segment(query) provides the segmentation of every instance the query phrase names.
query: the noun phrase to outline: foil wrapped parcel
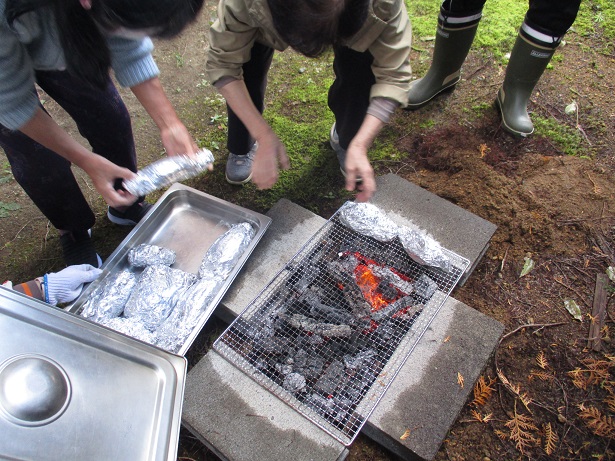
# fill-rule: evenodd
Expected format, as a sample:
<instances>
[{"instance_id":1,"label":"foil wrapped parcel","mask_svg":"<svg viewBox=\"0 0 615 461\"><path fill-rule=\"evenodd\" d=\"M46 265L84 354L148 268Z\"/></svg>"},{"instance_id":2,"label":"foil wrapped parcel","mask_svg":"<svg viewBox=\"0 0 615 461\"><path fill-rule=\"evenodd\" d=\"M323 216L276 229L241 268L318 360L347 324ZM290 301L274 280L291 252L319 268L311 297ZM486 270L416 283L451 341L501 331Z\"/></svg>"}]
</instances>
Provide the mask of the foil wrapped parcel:
<instances>
[{"instance_id":1,"label":"foil wrapped parcel","mask_svg":"<svg viewBox=\"0 0 615 461\"><path fill-rule=\"evenodd\" d=\"M175 262L175 254L171 249L144 244L135 247L127 252L131 267L109 276L95 289L79 315L140 340L158 346L170 352L178 352L199 322L201 316L209 307L237 263L244 254L255 234L253 227L247 222L230 226L228 230L217 238L204 255L197 275L167 266L171 252Z\"/></svg>"},{"instance_id":2,"label":"foil wrapped parcel","mask_svg":"<svg viewBox=\"0 0 615 461\"><path fill-rule=\"evenodd\" d=\"M170 266L176 261L176 254L173 250L155 245L147 244L141 244L129 250L128 255L128 263L133 267L141 268L152 265L160 264Z\"/></svg>"},{"instance_id":3,"label":"foil wrapped parcel","mask_svg":"<svg viewBox=\"0 0 615 461\"><path fill-rule=\"evenodd\" d=\"M207 251L203 258L198 271L199 280L183 293L170 315L157 330L156 345L170 352L177 352L181 347L196 326L201 315L209 306L249 245L255 234L253 227L248 223L240 223L233 226L216 240Z\"/></svg>"},{"instance_id":4,"label":"foil wrapped parcel","mask_svg":"<svg viewBox=\"0 0 615 461\"><path fill-rule=\"evenodd\" d=\"M410 226L398 226L379 208L369 203L347 202L340 208L338 216L341 224L362 235L371 237L381 242L390 242L396 238L399 239L407 254L415 261L420 264L440 268L447 272L451 270L451 263L438 242L426 233L417 228Z\"/></svg>"},{"instance_id":5,"label":"foil wrapped parcel","mask_svg":"<svg viewBox=\"0 0 615 461\"><path fill-rule=\"evenodd\" d=\"M162 265L153 265L145 268L141 274L124 308L124 316L128 318L133 317L138 317L143 325L150 331L154 331L168 316L185 289L192 285L196 279L196 275Z\"/></svg>"},{"instance_id":6,"label":"foil wrapped parcel","mask_svg":"<svg viewBox=\"0 0 615 461\"><path fill-rule=\"evenodd\" d=\"M129 270L122 270L106 278L102 284L98 287L84 304L80 315L97 323L101 323L106 320L116 317L122 314L124 307L137 283L137 274Z\"/></svg>"},{"instance_id":7,"label":"foil wrapped parcel","mask_svg":"<svg viewBox=\"0 0 615 461\"><path fill-rule=\"evenodd\" d=\"M212 152L206 149L201 149L193 156L184 155L170 156L152 163L137 172L135 178L123 181L123 186L127 191L136 196L144 196L158 189L169 186L173 183L189 179L203 172L213 163L214 159Z\"/></svg>"}]
</instances>

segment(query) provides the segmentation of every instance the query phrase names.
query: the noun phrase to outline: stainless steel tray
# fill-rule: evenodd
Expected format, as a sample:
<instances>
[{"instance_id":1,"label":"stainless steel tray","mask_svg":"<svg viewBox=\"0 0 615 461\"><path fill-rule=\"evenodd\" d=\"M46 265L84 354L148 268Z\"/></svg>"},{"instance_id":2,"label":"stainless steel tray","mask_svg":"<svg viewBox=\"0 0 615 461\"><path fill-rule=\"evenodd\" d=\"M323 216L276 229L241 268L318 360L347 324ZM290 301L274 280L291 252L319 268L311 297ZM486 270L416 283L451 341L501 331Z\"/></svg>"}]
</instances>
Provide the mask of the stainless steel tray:
<instances>
[{"instance_id":1,"label":"stainless steel tray","mask_svg":"<svg viewBox=\"0 0 615 461\"><path fill-rule=\"evenodd\" d=\"M187 363L185 358L167 353L87 321L79 317L0 286L0 433L0 459L72 460L172 460L176 459Z\"/></svg>"},{"instance_id":2,"label":"stainless steel tray","mask_svg":"<svg viewBox=\"0 0 615 461\"><path fill-rule=\"evenodd\" d=\"M127 254L130 249L142 243L152 244L175 250L177 257L172 267L196 274L204 255L213 242L228 229L229 225L247 222L251 224L255 231L255 236L215 297L201 316L197 325L178 352L181 356L185 354L215 309L270 224L271 218L225 201L179 183L171 186L152 208L146 216L130 233L105 262L102 267L103 272L99 278L83 291L79 298L67 309L71 312L79 313L88 297L110 275L128 268Z\"/></svg>"}]
</instances>

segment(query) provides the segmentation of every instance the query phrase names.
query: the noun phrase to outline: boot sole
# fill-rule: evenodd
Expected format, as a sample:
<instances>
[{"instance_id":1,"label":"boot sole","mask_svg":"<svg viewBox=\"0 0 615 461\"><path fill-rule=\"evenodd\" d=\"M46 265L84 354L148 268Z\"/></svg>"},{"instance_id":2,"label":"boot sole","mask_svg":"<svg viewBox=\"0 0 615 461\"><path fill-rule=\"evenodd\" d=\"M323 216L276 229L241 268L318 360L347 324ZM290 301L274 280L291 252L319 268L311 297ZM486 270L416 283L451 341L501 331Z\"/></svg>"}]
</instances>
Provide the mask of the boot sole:
<instances>
[{"instance_id":1,"label":"boot sole","mask_svg":"<svg viewBox=\"0 0 615 461\"><path fill-rule=\"evenodd\" d=\"M517 131L507 125L503 115L502 103L500 102L499 91L494 103L496 108L500 114L501 120L501 125L504 130L505 131L517 138L525 138L531 135L536 130L533 130L529 133Z\"/></svg>"},{"instance_id":2,"label":"boot sole","mask_svg":"<svg viewBox=\"0 0 615 461\"><path fill-rule=\"evenodd\" d=\"M225 173L225 178L228 183L234 185L242 185L247 183L251 180L252 176L252 174L249 175L246 179L239 181L235 181L231 180Z\"/></svg>"},{"instance_id":3,"label":"boot sole","mask_svg":"<svg viewBox=\"0 0 615 461\"><path fill-rule=\"evenodd\" d=\"M447 92L452 92L455 88L457 84L460 80L460 77L458 79L450 83L446 86L441 89L433 95L428 99L422 102L415 104L408 104L403 110L412 111L417 110L425 106L429 103L435 98Z\"/></svg>"}]
</instances>

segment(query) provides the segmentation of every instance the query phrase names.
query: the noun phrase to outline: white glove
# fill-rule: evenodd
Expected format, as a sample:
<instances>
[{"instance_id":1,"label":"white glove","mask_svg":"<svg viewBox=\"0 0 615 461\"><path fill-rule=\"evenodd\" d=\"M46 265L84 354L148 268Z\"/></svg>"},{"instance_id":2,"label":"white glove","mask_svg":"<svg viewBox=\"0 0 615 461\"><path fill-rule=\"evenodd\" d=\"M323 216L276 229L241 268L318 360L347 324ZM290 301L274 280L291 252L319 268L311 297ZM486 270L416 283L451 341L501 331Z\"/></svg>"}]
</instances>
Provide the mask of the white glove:
<instances>
[{"instance_id":1,"label":"white glove","mask_svg":"<svg viewBox=\"0 0 615 461\"><path fill-rule=\"evenodd\" d=\"M56 273L45 274L44 281L45 300L50 304L55 306L59 303L65 303L70 302L77 298L81 292L85 283L89 283L95 280L103 271L88 264L70 266Z\"/></svg>"}]
</instances>

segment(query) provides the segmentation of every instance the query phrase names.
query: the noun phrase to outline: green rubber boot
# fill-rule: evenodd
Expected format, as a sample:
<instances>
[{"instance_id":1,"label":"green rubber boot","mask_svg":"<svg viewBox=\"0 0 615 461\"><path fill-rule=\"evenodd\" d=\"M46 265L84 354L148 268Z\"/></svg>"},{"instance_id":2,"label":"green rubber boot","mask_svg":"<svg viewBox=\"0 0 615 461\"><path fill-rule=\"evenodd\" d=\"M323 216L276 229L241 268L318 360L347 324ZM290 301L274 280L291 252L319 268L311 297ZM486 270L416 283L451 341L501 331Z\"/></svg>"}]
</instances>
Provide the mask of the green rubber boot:
<instances>
[{"instance_id":1,"label":"green rubber boot","mask_svg":"<svg viewBox=\"0 0 615 461\"><path fill-rule=\"evenodd\" d=\"M502 118L502 127L511 134L520 137L527 137L533 133L534 127L527 111L527 105L535 86L539 80L552 57L557 46L553 47L540 46L532 42L527 38L519 34L512 51L503 84L497 94L496 103Z\"/></svg>"},{"instance_id":2,"label":"green rubber boot","mask_svg":"<svg viewBox=\"0 0 615 461\"><path fill-rule=\"evenodd\" d=\"M454 87L460 81L461 68L467 56L475 36L479 23L476 21L464 27L451 28L439 21L431 67L425 76L415 81L410 84L408 103L406 109L413 110L420 108L441 93Z\"/></svg>"}]
</instances>

